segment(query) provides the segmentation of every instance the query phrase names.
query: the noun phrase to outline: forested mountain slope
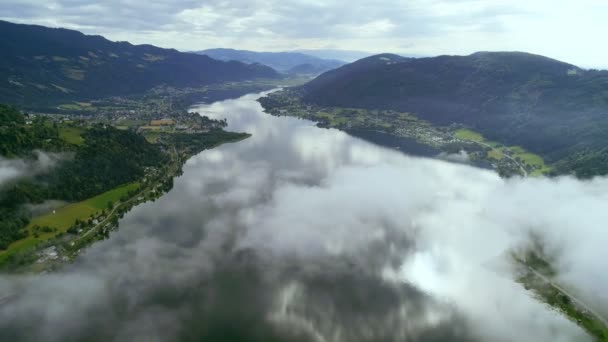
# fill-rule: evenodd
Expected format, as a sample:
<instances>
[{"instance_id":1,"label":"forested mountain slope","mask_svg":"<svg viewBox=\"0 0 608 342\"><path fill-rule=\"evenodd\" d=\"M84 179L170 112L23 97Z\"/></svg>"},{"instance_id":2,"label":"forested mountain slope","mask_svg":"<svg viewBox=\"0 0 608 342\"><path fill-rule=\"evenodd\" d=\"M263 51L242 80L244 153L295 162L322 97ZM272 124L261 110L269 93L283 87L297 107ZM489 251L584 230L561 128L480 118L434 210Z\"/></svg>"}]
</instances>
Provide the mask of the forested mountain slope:
<instances>
[{"instance_id":1,"label":"forested mountain slope","mask_svg":"<svg viewBox=\"0 0 608 342\"><path fill-rule=\"evenodd\" d=\"M573 65L541 56L518 52L480 52L467 56L442 56L430 58L407 58L386 54L369 57L323 74L300 88L304 101L321 105L389 109L412 112L420 117L442 125L456 123L471 127L492 139L523 146L553 161L575 154L592 164L606 158L602 150L608 141L608 71L585 70Z\"/></svg>"},{"instance_id":2,"label":"forested mountain slope","mask_svg":"<svg viewBox=\"0 0 608 342\"><path fill-rule=\"evenodd\" d=\"M260 65L250 65L235 61L219 61L206 56L160 48L150 45L133 45L127 42L112 42L100 36L89 36L73 30L49 28L41 26L16 24L0 20L0 102L17 104L21 106L46 105L60 101L96 98L112 95L123 95L141 92L162 84L178 87L196 86L227 81L234 81L259 78L276 78L280 75L272 68Z\"/></svg>"}]
</instances>

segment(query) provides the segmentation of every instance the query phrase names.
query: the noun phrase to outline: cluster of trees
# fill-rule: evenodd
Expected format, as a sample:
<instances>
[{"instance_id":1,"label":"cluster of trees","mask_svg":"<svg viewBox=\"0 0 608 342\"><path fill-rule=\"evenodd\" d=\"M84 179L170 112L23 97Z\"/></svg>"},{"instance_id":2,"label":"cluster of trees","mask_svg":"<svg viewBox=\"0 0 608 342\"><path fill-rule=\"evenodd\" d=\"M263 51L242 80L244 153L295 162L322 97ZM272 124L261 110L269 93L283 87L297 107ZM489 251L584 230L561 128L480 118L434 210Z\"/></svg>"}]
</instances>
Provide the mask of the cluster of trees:
<instances>
[{"instance_id":1,"label":"cluster of trees","mask_svg":"<svg viewBox=\"0 0 608 342\"><path fill-rule=\"evenodd\" d=\"M168 156L162 152L159 146L148 143L144 137L131 131L118 130L113 127L98 124L88 128L82 135L86 143L80 146L68 144L59 139L59 128L54 124L39 118L27 125L24 116L12 107L0 105L0 131L7 134L0 134L0 155L7 157L30 157L33 148L73 151L74 157L63 161L46 173L0 186L0 249L6 249L10 243L26 236L27 232L23 228L29 223L30 215L23 205L27 203L41 203L46 200L55 199L70 201L79 201L99 194L121 185L139 180L144 176L146 167L162 168L168 161ZM205 117L200 120L207 126L215 127L207 134L171 134L166 136L165 143L188 156L227 141L239 140L248 136L247 134L227 132L221 129L226 126L226 120L213 120ZM160 184L159 191L167 191L173 186L173 179L168 179ZM49 232L47 227L39 227L33 230L33 234L41 234ZM108 203L109 210L114 203Z\"/></svg>"},{"instance_id":2,"label":"cluster of trees","mask_svg":"<svg viewBox=\"0 0 608 342\"><path fill-rule=\"evenodd\" d=\"M85 199L123 184L131 182L143 177L145 166L157 166L166 162L166 156L155 146L147 142L143 137L132 132L120 130L110 127L97 126L85 131L84 138L87 143L78 150L73 160L64 163L47 177L49 192L55 198L71 201Z\"/></svg>"},{"instance_id":3,"label":"cluster of trees","mask_svg":"<svg viewBox=\"0 0 608 342\"><path fill-rule=\"evenodd\" d=\"M109 190L123 184L138 180L143 176L145 167L162 165L168 159L158 147L147 142L143 137L132 132L97 125L87 130L83 135L86 143L82 146L73 146L67 147L58 142L53 147L71 148L75 153L74 158L63 162L47 173L5 185L0 190L0 249L5 249L11 242L25 237L27 233L23 229L29 222L29 212L22 206L27 203L40 203L49 199L57 199L69 201L79 201ZM10 135L0 134L1 156L22 156L29 153L32 148L44 148L48 140L58 136L57 128L50 124L41 121L26 127L24 117L11 107L0 106L1 129Z\"/></svg>"},{"instance_id":4,"label":"cluster of trees","mask_svg":"<svg viewBox=\"0 0 608 342\"><path fill-rule=\"evenodd\" d=\"M25 117L18 111L14 108L9 106L0 104L0 156L9 157L22 155L35 149L54 150L62 150L68 148L67 144L59 139L59 133L57 127L48 123L43 117L37 117L33 119L31 125L25 125Z\"/></svg>"},{"instance_id":5,"label":"cluster of trees","mask_svg":"<svg viewBox=\"0 0 608 342\"><path fill-rule=\"evenodd\" d=\"M187 152L190 155L215 146L223 142L243 139L249 136L247 133L242 133L228 132L221 129L214 129L207 133L201 134L192 134L180 133L170 134L167 138L168 142L179 150ZM220 120L220 126L222 126L224 122Z\"/></svg>"},{"instance_id":6,"label":"cluster of trees","mask_svg":"<svg viewBox=\"0 0 608 342\"><path fill-rule=\"evenodd\" d=\"M26 210L16 208L11 205L7 205L6 201L0 201L0 249L6 249L11 242L28 236L22 228L29 223L29 216Z\"/></svg>"},{"instance_id":7,"label":"cluster of trees","mask_svg":"<svg viewBox=\"0 0 608 342\"><path fill-rule=\"evenodd\" d=\"M576 153L574 153L566 158L555 164L554 171L555 174L566 174L571 173L580 178L591 178L595 176L603 176L608 174L608 147L600 150L592 150L590 149Z\"/></svg>"}]
</instances>

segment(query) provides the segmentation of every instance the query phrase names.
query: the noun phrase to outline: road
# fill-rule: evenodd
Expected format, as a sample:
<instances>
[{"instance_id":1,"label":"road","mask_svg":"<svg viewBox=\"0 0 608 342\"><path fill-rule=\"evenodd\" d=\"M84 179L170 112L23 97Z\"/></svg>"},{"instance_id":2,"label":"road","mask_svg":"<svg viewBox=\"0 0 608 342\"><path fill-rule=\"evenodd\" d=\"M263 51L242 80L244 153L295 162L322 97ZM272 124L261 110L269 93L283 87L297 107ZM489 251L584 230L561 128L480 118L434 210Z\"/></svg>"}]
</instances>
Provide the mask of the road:
<instances>
[{"instance_id":1,"label":"road","mask_svg":"<svg viewBox=\"0 0 608 342\"><path fill-rule=\"evenodd\" d=\"M120 204L115 205L106 218L81 236L80 236L79 240L80 240L86 237L93 232L96 232L98 228L99 228L108 223L112 217L115 212L123 203L118 203ZM125 203L129 202L127 201L128 202L123 202Z\"/></svg>"},{"instance_id":2,"label":"road","mask_svg":"<svg viewBox=\"0 0 608 342\"><path fill-rule=\"evenodd\" d=\"M608 320L594 310L588 305L583 301L555 283L550 279L534 269L530 266L527 266L530 271L535 275L541 279L555 289L561 293L569 297L573 301L581 308L585 310L592 315L606 326L608 327Z\"/></svg>"},{"instance_id":3,"label":"road","mask_svg":"<svg viewBox=\"0 0 608 342\"><path fill-rule=\"evenodd\" d=\"M116 204L112 209L105 219L93 227L78 238L78 242L94 232L97 232L99 228L103 226L108 223L111 219L115 212L120 206L132 201L141 196L144 196L146 192L149 192L157 184L153 184L145 188L137 194L136 194L126 201ZM177 151L175 147L173 147L173 159L171 164L172 166L167 174L173 174L174 170L177 166Z\"/></svg>"},{"instance_id":4,"label":"road","mask_svg":"<svg viewBox=\"0 0 608 342\"><path fill-rule=\"evenodd\" d=\"M503 155L503 157L509 159L515 163L520 169L521 170L524 177L528 177L528 173L525 169L519 162L509 155L506 154L501 151L496 149L490 145L482 142L476 141L475 142L485 147L487 147L498 152Z\"/></svg>"}]
</instances>

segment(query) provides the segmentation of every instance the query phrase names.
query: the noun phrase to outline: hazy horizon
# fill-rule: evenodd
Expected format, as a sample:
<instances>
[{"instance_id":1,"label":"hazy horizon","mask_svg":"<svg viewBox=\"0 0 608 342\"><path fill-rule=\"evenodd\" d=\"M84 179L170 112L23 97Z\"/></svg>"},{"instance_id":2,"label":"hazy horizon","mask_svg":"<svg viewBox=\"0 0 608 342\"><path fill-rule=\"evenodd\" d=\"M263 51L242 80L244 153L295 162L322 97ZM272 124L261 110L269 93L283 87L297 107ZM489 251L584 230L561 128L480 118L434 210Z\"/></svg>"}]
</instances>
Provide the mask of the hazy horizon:
<instances>
[{"instance_id":1,"label":"hazy horizon","mask_svg":"<svg viewBox=\"0 0 608 342\"><path fill-rule=\"evenodd\" d=\"M100 34L111 40L128 41L135 44L149 44L186 51L200 50L218 47L272 52L306 49L330 49L362 51L372 54L388 52L404 55L430 56L441 55L465 55L478 51L522 51L542 55L587 68L606 68L605 56L608 50L599 45L608 26L604 19L608 4L599 1L587 0L575 3L562 3L558 6L546 0L532 1L494 1L490 3L476 0L444 1L437 0L387 1L371 4L362 2L320 1L313 3L295 1L279 2L275 0L263 1L208 1L203 4L193 1L127 2L116 0L100 4L87 0L61 0L42 4L36 1L7 0L0 4L0 19L15 22L73 29L89 34Z\"/></svg>"}]
</instances>

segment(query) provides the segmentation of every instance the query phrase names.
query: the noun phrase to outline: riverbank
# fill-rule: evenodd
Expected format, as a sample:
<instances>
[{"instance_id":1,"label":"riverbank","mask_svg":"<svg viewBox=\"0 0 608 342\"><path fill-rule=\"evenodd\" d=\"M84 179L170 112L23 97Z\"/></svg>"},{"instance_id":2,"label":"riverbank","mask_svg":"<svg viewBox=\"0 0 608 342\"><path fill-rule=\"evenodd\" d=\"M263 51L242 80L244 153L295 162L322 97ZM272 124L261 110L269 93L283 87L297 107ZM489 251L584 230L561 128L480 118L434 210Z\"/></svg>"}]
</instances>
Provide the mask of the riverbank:
<instances>
[{"instance_id":1,"label":"riverbank","mask_svg":"<svg viewBox=\"0 0 608 342\"><path fill-rule=\"evenodd\" d=\"M69 204L42 215L33 218L26 228L29 233L27 237L11 244L7 249L0 252L0 268L13 272L36 272L49 271L59 268L64 264L72 261L82 250L96 241L108 238L111 231L118 229L120 220L126 213L139 204L157 199L172 188L174 178L181 175L184 163L193 156L205 150L214 148L227 143L237 142L249 138L251 134L217 131L198 135L199 139L192 139L184 143L181 139L179 144L167 137L161 140L171 160L160 169L148 169L145 176L140 181L121 186L83 201Z\"/></svg>"},{"instance_id":2,"label":"riverbank","mask_svg":"<svg viewBox=\"0 0 608 342\"><path fill-rule=\"evenodd\" d=\"M315 121L318 127L334 128L342 130L385 147L396 148L408 154L430 157L459 155L457 159L461 162L467 162L478 167L493 169L503 177L520 176L542 176L550 173L552 169L541 157L518 146L508 146L486 139L480 134L471 129L460 125L436 126L410 113L387 110L371 110L359 108L324 107L303 103L298 95L291 90L287 89L282 91L273 93L259 100L267 113L277 116L292 116Z\"/></svg>"}]
</instances>

